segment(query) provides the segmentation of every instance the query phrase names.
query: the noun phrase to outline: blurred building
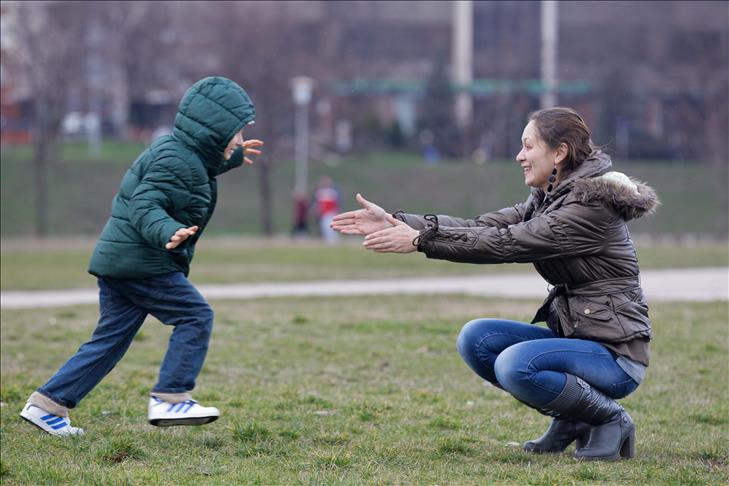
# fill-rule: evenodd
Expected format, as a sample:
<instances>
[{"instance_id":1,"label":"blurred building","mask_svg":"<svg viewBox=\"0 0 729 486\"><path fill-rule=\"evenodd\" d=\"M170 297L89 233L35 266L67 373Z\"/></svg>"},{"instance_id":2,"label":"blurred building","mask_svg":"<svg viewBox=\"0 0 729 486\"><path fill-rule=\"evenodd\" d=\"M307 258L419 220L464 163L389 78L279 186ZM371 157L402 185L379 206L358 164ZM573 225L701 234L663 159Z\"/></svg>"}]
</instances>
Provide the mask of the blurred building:
<instances>
[{"instance_id":1,"label":"blurred building","mask_svg":"<svg viewBox=\"0 0 729 486\"><path fill-rule=\"evenodd\" d=\"M707 133L726 133L729 80L729 4L725 2L637 2L585 1L558 3L558 102L580 109L594 130L595 139L622 158L706 158ZM320 62L308 75L328 81L328 91L319 90L318 96L326 99L329 138L335 139L337 118L351 121L355 137L366 141L358 145L371 147L374 139L386 144L394 123L402 134L416 136L414 118L420 116L426 84L439 60L450 66L451 21L453 7L451 2L277 2L255 5L271 18L284 15L301 34L295 38L301 51L315 52ZM499 2L473 2L473 85L475 130L494 157L511 157L516 149L526 114L539 107L539 96L545 90L540 81L540 1L507 1Z\"/></svg>"},{"instance_id":2,"label":"blurred building","mask_svg":"<svg viewBox=\"0 0 729 486\"><path fill-rule=\"evenodd\" d=\"M197 78L211 73L229 75L245 84L262 110L284 128L271 131L283 141L294 131L288 79L302 73L318 80L312 104L315 143L331 150L371 148L375 146L416 146L428 110L439 103L427 89L439 64L450 70L453 2L280 1L276 2L179 2L173 10L154 2L100 2L68 3L93 13L88 18L92 48L86 76L86 84L69 103L69 111L97 110L107 122L107 134L123 137L149 133L171 118L183 89ZM729 77L729 4L725 2L588 2L558 3L558 102L578 108L594 129L594 139L622 158L703 159L709 145L714 157L727 153L720 134L726 133ZM540 81L540 2L534 1L473 2L473 125L469 142L496 158L513 157L527 113L539 107L539 98L545 88ZM23 101L14 84L3 82L3 100ZM8 117L18 110L7 108Z\"/></svg>"}]
</instances>

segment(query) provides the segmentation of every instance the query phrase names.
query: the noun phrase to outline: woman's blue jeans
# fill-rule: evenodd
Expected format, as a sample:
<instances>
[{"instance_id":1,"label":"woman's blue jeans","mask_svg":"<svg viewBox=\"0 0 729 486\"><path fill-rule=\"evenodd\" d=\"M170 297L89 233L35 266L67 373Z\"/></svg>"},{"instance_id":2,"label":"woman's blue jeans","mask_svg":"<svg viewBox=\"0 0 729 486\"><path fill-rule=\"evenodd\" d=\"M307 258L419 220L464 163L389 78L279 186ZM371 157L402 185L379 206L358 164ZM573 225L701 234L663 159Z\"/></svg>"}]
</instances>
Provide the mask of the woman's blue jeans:
<instances>
[{"instance_id":1,"label":"woman's blue jeans","mask_svg":"<svg viewBox=\"0 0 729 486\"><path fill-rule=\"evenodd\" d=\"M546 328L514 321L495 319L478 319L468 322L462 329L457 342L457 348L466 363L481 377L493 384L498 385L518 399L535 407L543 407L555 399L562 391L566 383L566 374L575 375L614 399L625 397L635 390L638 384L625 373L609 350L599 343L587 340L560 338L553 332Z\"/></svg>"},{"instance_id":2,"label":"woman's blue jeans","mask_svg":"<svg viewBox=\"0 0 729 486\"><path fill-rule=\"evenodd\" d=\"M37 390L41 393L64 407L73 408L110 372L125 353L149 313L165 324L174 326L161 367L158 381L152 391L171 393L179 393L191 391L204 362L212 329L214 314L206 300L180 271L148 279L122 279L98 278L100 315L97 326L90 340L82 345L78 350L47 383Z\"/></svg>"}]
</instances>

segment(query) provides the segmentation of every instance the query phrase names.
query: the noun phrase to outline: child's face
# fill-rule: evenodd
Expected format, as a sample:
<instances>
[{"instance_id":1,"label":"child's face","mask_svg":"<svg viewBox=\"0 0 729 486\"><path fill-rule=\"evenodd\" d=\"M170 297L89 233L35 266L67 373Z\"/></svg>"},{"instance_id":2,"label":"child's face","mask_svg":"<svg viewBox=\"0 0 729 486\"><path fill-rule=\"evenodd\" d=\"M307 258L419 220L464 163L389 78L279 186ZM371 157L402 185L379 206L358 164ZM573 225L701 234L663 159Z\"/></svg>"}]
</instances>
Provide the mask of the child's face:
<instances>
[{"instance_id":1,"label":"child's face","mask_svg":"<svg viewBox=\"0 0 729 486\"><path fill-rule=\"evenodd\" d=\"M243 136L243 129L241 129L231 140L227 146L224 151L224 159L229 160L236 149L243 146L244 139Z\"/></svg>"}]
</instances>

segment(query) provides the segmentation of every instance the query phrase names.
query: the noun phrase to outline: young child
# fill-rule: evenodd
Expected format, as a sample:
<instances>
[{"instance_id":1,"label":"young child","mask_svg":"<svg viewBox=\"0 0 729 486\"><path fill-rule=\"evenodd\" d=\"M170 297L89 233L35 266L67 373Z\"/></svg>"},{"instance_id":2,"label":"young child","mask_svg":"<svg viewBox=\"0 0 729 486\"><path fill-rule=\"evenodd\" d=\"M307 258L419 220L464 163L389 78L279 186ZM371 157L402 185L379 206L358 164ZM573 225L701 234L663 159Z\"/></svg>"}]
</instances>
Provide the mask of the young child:
<instances>
[{"instance_id":1,"label":"young child","mask_svg":"<svg viewBox=\"0 0 729 486\"><path fill-rule=\"evenodd\" d=\"M94 333L47 383L32 393L20 416L50 434L59 436L82 435L84 430L70 425L68 409L73 408L110 372L125 353L148 314L173 327L166 354L148 404L148 421L155 426L199 425L215 421L220 414L217 408L201 406L190 396L204 361L213 324L213 310L187 278L196 243L211 218L217 199L217 176L245 163L253 164L245 155L260 154L261 140L243 140L243 128L254 121L255 109L246 92L230 79L208 76L188 89L180 103L172 134L158 138L137 159L121 181L120 189L113 202L111 216L105 226L91 258L89 272L98 278L100 316Z\"/></svg>"}]
</instances>

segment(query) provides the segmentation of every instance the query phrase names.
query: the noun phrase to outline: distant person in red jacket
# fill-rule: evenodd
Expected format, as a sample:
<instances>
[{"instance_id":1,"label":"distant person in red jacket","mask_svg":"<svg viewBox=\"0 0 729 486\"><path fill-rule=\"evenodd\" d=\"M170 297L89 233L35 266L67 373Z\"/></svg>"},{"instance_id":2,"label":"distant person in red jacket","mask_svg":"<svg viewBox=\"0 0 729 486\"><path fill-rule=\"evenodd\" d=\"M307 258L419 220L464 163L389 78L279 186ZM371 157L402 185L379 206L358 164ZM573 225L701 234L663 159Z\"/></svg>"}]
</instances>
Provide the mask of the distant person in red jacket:
<instances>
[{"instance_id":1,"label":"distant person in red jacket","mask_svg":"<svg viewBox=\"0 0 729 486\"><path fill-rule=\"evenodd\" d=\"M322 237L328 244L336 244L339 240L338 232L332 229L330 225L334 216L339 213L340 203L340 193L336 188L331 177L327 176L322 176L314 194L314 203L316 210L317 219Z\"/></svg>"}]
</instances>

